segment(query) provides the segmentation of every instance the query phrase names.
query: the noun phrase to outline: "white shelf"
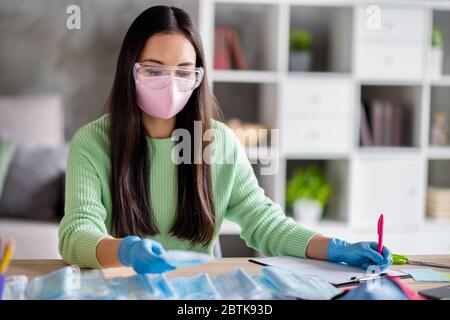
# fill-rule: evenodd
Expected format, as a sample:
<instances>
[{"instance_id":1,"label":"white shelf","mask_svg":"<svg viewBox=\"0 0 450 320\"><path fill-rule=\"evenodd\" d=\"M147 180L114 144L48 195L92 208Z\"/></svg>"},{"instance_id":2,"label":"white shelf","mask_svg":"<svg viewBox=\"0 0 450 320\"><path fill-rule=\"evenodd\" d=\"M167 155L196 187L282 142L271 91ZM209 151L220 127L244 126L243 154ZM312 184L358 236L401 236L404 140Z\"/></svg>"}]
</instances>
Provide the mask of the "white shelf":
<instances>
[{"instance_id":1,"label":"white shelf","mask_svg":"<svg viewBox=\"0 0 450 320\"><path fill-rule=\"evenodd\" d=\"M279 77L277 72L268 71L248 70L213 70L212 76L213 82L221 82L244 83L276 83Z\"/></svg>"},{"instance_id":2,"label":"white shelf","mask_svg":"<svg viewBox=\"0 0 450 320\"><path fill-rule=\"evenodd\" d=\"M351 73L328 72L307 72L293 71L289 71L287 74L286 79L289 80L302 80L306 79L329 80L351 80L353 76L352 75Z\"/></svg>"},{"instance_id":3,"label":"white shelf","mask_svg":"<svg viewBox=\"0 0 450 320\"><path fill-rule=\"evenodd\" d=\"M368 146L359 147L355 154L366 156L397 156L420 155L422 149L415 147L391 147L387 146L383 147L373 146L374 147Z\"/></svg>"},{"instance_id":4,"label":"white shelf","mask_svg":"<svg viewBox=\"0 0 450 320\"><path fill-rule=\"evenodd\" d=\"M450 159L450 146L446 147L444 147L430 146L428 150L428 155L429 159Z\"/></svg>"},{"instance_id":5,"label":"white shelf","mask_svg":"<svg viewBox=\"0 0 450 320\"><path fill-rule=\"evenodd\" d=\"M349 158L350 157L350 153L287 153L282 155L288 160L312 160L316 159L325 160L345 160Z\"/></svg>"},{"instance_id":6,"label":"white shelf","mask_svg":"<svg viewBox=\"0 0 450 320\"><path fill-rule=\"evenodd\" d=\"M361 86L422 86L423 82L419 80L413 80L405 78L400 79L402 78L395 79L389 78L381 79L357 78L357 80Z\"/></svg>"},{"instance_id":7,"label":"white shelf","mask_svg":"<svg viewBox=\"0 0 450 320\"><path fill-rule=\"evenodd\" d=\"M450 86L450 75L443 75L441 78L437 79L431 79L430 82L433 86Z\"/></svg>"}]
</instances>

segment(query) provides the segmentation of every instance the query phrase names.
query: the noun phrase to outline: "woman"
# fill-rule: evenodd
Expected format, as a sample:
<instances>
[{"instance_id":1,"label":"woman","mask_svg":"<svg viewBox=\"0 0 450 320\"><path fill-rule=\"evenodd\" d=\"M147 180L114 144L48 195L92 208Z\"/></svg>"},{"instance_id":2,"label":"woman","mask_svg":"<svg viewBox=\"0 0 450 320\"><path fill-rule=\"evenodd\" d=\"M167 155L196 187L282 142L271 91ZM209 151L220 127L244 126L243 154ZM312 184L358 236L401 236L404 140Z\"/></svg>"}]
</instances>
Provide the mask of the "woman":
<instances>
[{"instance_id":1,"label":"woman","mask_svg":"<svg viewBox=\"0 0 450 320\"><path fill-rule=\"evenodd\" d=\"M212 120L215 104L205 73L205 59L199 34L186 12L175 7L157 6L146 10L133 22L124 39L119 56L113 88L108 102L109 113L80 129L72 139L68 158L65 215L60 225L59 236L60 253L68 263L86 267L103 268L123 265L132 266L138 273L159 273L174 269L159 256L166 249L191 250L210 254L224 218L237 222L242 227L241 235L249 246L267 255L288 255L340 262L363 268L375 263L385 269L391 262L391 254L385 247L382 255L376 251L376 243L363 242L352 244L335 238L331 239L298 225L291 218L286 218L280 207L267 198L259 186L244 151L235 138L233 132L220 122ZM214 132L209 142L196 139L178 154L186 161L174 161L171 155L176 143L170 136L179 128L195 137L195 121L201 121L201 133ZM196 163L199 154L207 154L211 155ZM213 161L227 158L233 161Z\"/></svg>"}]
</instances>

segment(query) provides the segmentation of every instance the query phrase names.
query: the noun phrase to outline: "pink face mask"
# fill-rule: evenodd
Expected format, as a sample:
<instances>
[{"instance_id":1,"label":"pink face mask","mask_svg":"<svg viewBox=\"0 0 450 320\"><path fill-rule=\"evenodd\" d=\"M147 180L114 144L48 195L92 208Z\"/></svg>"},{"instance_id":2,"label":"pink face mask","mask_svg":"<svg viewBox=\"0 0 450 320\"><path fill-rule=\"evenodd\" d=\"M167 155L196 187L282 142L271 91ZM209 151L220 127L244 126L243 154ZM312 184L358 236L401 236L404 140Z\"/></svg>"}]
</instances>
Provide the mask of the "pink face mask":
<instances>
[{"instance_id":1,"label":"pink face mask","mask_svg":"<svg viewBox=\"0 0 450 320\"><path fill-rule=\"evenodd\" d=\"M190 97L194 89L195 80L185 79L180 77L165 75L160 76L146 77L138 74L135 82L136 86L136 90L137 104L144 112L153 117L163 119L168 119L174 116L184 108Z\"/></svg>"}]
</instances>

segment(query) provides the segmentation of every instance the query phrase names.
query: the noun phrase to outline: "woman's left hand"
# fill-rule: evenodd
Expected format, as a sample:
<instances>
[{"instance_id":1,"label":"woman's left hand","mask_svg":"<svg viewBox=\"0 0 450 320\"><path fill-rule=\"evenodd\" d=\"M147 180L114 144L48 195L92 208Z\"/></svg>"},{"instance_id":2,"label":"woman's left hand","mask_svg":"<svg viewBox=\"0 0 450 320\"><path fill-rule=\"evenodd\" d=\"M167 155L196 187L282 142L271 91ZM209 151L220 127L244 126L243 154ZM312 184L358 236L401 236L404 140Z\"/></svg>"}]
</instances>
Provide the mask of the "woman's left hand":
<instances>
[{"instance_id":1,"label":"woman's left hand","mask_svg":"<svg viewBox=\"0 0 450 320\"><path fill-rule=\"evenodd\" d=\"M366 269L371 265L377 265L383 270L390 266L393 262L391 253L388 248L383 246L382 255L377 250L378 242L366 242L350 243L333 237L328 244L328 260L332 262L345 263L349 265Z\"/></svg>"}]
</instances>

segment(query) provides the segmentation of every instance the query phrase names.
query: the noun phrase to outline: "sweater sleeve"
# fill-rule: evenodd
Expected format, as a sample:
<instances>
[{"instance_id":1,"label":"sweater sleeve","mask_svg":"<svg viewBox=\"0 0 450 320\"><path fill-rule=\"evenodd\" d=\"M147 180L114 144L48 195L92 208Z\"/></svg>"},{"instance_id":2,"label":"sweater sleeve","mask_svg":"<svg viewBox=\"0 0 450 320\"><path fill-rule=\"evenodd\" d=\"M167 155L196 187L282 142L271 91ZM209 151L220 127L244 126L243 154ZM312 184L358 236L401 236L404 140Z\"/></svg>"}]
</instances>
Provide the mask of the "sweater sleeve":
<instances>
[{"instance_id":1,"label":"sweater sleeve","mask_svg":"<svg viewBox=\"0 0 450 320\"><path fill-rule=\"evenodd\" d=\"M280 206L272 201L264 195L264 190L260 188L252 167L248 159L244 149L238 140L234 138L235 150L235 166L233 184L230 199L225 217L226 218L239 224L241 228L241 236L245 241L247 245L261 252L267 256L273 256L284 255L302 257L306 257L306 249L309 242L317 233L307 229L297 224L292 218L286 217Z\"/></svg>"},{"instance_id":2,"label":"sweater sleeve","mask_svg":"<svg viewBox=\"0 0 450 320\"><path fill-rule=\"evenodd\" d=\"M94 167L85 153L82 146L82 137L75 135L72 141L69 149L67 165L65 191L65 214L59 226L59 251L64 260L68 263L90 268L101 268L96 256L96 248L101 239L108 236L105 220L107 215L106 210L101 201L101 183Z\"/></svg>"}]
</instances>

